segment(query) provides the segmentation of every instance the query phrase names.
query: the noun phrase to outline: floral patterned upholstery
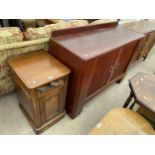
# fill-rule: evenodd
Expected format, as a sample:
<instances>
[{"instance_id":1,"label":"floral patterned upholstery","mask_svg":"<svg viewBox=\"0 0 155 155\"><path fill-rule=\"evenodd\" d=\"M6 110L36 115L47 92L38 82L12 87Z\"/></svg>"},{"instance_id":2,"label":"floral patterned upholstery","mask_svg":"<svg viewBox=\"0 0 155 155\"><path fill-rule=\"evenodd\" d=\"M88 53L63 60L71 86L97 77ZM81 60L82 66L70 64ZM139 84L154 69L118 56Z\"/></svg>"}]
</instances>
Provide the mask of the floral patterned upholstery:
<instances>
[{"instance_id":1,"label":"floral patterned upholstery","mask_svg":"<svg viewBox=\"0 0 155 155\"><path fill-rule=\"evenodd\" d=\"M23 35L19 28L15 27L12 27L8 28L0 28L0 45L8 44L12 43L21 42L23 41Z\"/></svg>"},{"instance_id":2,"label":"floral patterned upholstery","mask_svg":"<svg viewBox=\"0 0 155 155\"><path fill-rule=\"evenodd\" d=\"M6 61L8 57L14 56L16 55L25 53L48 48L48 41L50 41L46 38L43 39L31 41L26 41L19 43L8 44L4 45L0 45L0 96L1 96L10 92L14 90L14 84L9 73L8 66Z\"/></svg>"},{"instance_id":3,"label":"floral patterned upholstery","mask_svg":"<svg viewBox=\"0 0 155 155\"><path fill-rule=\"evenodd\" d=\"M50 24L49 26L53 29L51 30L55 30L67 28L71 27L71 25L67 22L62 22L64 21L54 24Z\"/></svg>"},{"instance_id":4,"label":"floral patterned upholstery","mask_svg":"<svg viewBox=\"0 0 155 155\"><path fill-rule=\"evenodd\" d=\"M51 24L43 27L35 28L28 28L26 32L25 31L25 36L26 42L24 39L23 41L23 36L19 29L17 28L0 28L0 96L1 96L8 93L13 91L14 89L14 84L9 73L9 69L6 62L7 58L11 57L12 56L29 52L44 49L48 49L48 44L50 37L52 31L54 30L72 27L77 26L83 26L88 24L89 23L85 20L72 20L74 21L65 22L61 21L61 22L55 24Z\"/></svg>"},{"instance_id":5,"label":"floral patterned upholstery","mask_svg":"<svg viewBox=\"0 0 155 155\"><path fill-rule=\"evenodd\" d=\"M71 27L78 26L84 26L88 24L88 21L86 20L72 20L68 22Z\"/></svg>"},{"instance_id":6,"label":"floral patterned upholstery","mask_svg":"<svg viewBox=\"0 0 155 155\"><path fill-rule=\"evenodd\" d=\"M38 28L28 28L25 33L26 40L33 40L43 38L49 38L50 34L51 33L49 33L51 29L49 28L51 27L44 28L46 27L40 27Z\"/></svg>"},{"instance_id":7,"label":"floral patterned upholstery","mask_svg":"<svg viewBox=\"0 0 155 155\"><path fill-rule=\"evenodd\" d=\"M99 19L101 20L97 20L91 23L92 24L96 24L107 23L116 22L118 20L112 19Z\"/></svg>"},{"instance_id":8,"label":"floral patterned upholstery","mask_svg":"<svg viewBox=\"0 0 155 155\"><path fill-rule=\"evenodd\" d=\"M83 26L88 24L88 21L86 20L71 20L73 21L66 22L62 21L55 24L51 24L43 27L35 28L29 28L27 29L25 34L26 40L33 40L43 38L50 38L51 34L52 31L55 30L66 28L78 26Z\"/></svg>"}]
</instances>

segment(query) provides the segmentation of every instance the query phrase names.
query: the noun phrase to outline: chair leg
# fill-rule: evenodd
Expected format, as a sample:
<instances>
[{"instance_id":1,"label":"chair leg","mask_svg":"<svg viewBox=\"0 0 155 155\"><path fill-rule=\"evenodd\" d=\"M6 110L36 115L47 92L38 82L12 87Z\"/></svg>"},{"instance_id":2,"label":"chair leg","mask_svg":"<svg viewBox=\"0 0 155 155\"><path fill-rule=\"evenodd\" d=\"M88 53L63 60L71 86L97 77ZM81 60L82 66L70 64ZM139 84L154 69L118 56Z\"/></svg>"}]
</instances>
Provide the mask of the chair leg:
<instances>
[{"instance_id":1,"label":"chair leg","mask_svg":"<svg viewBox=\"0 0 155 155\"><path fill-rule=\"evenodd\" d=\"M132 99L133 95L131 91L130 94L125 103L123 106L123 108L127 108L129 104Z\"/></svg>"},{"instance_id":2,"label":"chair leg","mask_svg":"<svg viewBox=\"0 0 155 155\"><path fill-rule=\"evenodd\" d=\"M128 108L132 110L136 102L135 99L134 101L130 107L131 108Z\"/></svg>"}]
</instances>

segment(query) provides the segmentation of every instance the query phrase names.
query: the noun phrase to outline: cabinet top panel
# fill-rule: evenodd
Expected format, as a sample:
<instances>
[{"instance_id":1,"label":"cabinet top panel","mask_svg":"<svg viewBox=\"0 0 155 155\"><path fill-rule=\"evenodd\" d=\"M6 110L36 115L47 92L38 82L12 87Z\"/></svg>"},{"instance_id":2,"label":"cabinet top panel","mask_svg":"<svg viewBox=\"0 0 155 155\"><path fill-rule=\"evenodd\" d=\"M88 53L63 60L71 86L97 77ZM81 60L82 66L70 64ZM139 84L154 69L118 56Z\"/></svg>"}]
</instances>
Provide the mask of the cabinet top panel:
<instances>
[{"instance_id":1,"label":"cabinet top panel","mask_svg":"<svg viewBox=\"0 0 155 155\"><path fill-rule=\"evenodd\" d=\"M131 42L135 41L144 37L143 35L138 33L114 24L103 26L106 24L98 24L95 26L96 25L90 26L85 26L77 28L72 28L72 30L57 30L59 31L53 33L51 40L51 44L53 40L53 42L57 42L60 46L62 46L67 50L71 52L82 59L87 60L95 57L110 51L118 48Z\"/></svg>"},{"instance_id":2,"label":"cabinet top panel","mask_svg":"<svg viewBox=\"0 0 155 155\"><path fill-rule=\"evenodd\" d=\"M155 23L151 22L152 21L140 20L142 21L130 22L132 23L123 24L121 25L127 28L135 31L141 33L145 33L143 34L148 33L154 31L155 31Z\"/></svg>"},{"instance_id":3,"label":"cabinet top panel","mask_svg":"<svg viewBox=\"0 0 155 155\"><path fill-rule=\"evenodd\" d=\"M34 52L21 55L13 57L8 60L8 63L11 68L27 87L27 88L32 89L42 85L50 82L66 75L70 72L68 68L63 65L63 64L46 52L44 51L36 51L38 52Z\"/></svg>"}]
</instances>

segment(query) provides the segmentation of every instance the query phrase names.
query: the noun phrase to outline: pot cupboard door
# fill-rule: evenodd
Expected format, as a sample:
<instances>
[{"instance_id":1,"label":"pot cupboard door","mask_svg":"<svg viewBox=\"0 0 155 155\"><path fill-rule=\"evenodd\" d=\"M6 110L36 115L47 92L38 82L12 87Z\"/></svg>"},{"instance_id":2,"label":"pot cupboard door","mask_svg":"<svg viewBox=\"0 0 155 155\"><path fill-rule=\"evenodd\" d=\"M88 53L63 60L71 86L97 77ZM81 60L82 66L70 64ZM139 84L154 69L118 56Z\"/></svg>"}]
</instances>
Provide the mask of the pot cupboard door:
<instances>
[{"instance_id":1,"label":"pot cupboard door","mask_svg":"<svg viewBox=\"0 0 155 155\"><path fill-rule=\"evenodd\" d=\"M40 110L41 116L42 123L45 123L52 119L52 118L56 116L61 112L62 112L63 100L62 87L57 87L59 88L55 88L55 89L50 91L44 95L43 94L39 101L41 112Z\"/></svg>"},{"instance_id":2,"label":"pot cupboard door","mask_svg":"<svg viewBox=\"0 0 155 155\"><path fill-rule=\"evenodd\" d=\"M108 52L99 57L96 58L94 63L94 67L93 65L91 75L91 80L87 95L87 97L92 94L96 91L102 87L106 84L106 81L110 75L112 71L112 63L113 65L115 58L116 60L117 53L115 49L114 51L110 52Z\"/></svg>"}]
</instances>

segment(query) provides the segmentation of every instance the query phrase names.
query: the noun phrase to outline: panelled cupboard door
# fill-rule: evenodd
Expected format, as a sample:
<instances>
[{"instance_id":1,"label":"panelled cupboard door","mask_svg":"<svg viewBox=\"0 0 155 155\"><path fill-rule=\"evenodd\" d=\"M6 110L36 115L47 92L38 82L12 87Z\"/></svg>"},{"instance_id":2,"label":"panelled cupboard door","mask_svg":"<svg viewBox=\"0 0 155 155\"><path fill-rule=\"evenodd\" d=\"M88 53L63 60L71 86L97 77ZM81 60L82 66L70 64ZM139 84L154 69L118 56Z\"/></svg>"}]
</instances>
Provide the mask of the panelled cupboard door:
<instances>
[{"instance_id":1,"label":"panelled cupboard door","mask_svg":"<svg viewBox=\"0 0 155 155\"><path fill-rule=\"evenodd\" d=\"M91 75L91 79L90 86L88 90L87 97L92 94L99 89L105 85L108 78L110 74L113 70L112 70L113 68L112 67L113 63L116 58L117 54L116 50L115 50L111 52L108 52L99 57L95 58L94 65L92 69Z\"/></svg>"},{"instance_id":2,"label":"panelled cupboard door","mask_svg":"<svg viewBox=\"0 0 155 155\"><path fill-rule=\"evenodd\" d=\"M60 105L63 104L62 95L62 87L58 88L55 88L52 93L51 91L50 93L45 95L40 98L39 103L41 111L40 110L41 115L41 119L43 123L47 122L53 118L54 117L58 115L58 114L63 110L59 108L61 108Z\"/></svg>"},{"instance_id":3,"label":"panelled cupboard door","mask_svg":"<svg viewBox=\"0 0 155 155\"><path fill-rule=\"evenodd\" d=\"M133 52L136 47L137 43L138 42L133 42L129 44L122 47L123 48L118 49L119 51L117 52L117 56L113 65L114 69L113 75L112 76L108 78L107 82L109 82L113 80L119 76L124 74L132 58L134 53Z\"/></svg>"}]
</instances>

